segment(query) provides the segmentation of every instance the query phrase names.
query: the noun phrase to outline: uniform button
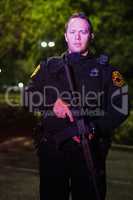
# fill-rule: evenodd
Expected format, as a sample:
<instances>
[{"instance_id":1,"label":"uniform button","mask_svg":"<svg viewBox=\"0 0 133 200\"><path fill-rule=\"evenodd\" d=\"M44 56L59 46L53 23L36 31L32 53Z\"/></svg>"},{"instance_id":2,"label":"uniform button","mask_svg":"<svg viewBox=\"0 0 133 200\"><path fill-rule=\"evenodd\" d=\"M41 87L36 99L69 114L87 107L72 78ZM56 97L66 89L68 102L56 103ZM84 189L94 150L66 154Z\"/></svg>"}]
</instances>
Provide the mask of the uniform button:
<instances>
[{"instance_id":1,"label":"uniform button","mask_svg":"<svg viewBox=\"0 0 133 200\"><path fill-rule=\"evenodd\" d=\"M44 138L44 142L47 142L47 138L45 136Z\"/></svg>"}]
</instances>

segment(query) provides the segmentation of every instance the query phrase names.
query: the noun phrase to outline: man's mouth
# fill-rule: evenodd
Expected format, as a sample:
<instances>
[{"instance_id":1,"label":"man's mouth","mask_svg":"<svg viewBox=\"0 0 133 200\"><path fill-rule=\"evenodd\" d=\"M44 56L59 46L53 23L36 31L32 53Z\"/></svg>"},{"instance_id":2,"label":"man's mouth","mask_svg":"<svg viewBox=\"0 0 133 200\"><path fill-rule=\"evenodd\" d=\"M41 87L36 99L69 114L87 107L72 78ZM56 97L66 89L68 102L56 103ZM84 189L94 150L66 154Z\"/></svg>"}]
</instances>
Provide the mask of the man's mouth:
<instances>
[{"instance_id":1,"label":"man's mouth","mask_svg":"<svg viewBox=\"0 0 133 200\"><path fill-rule=\"evenodd\" d=\"M74 43L74 46L79 47L81 46L81 43Z\"/></svg>"}]
</instances>

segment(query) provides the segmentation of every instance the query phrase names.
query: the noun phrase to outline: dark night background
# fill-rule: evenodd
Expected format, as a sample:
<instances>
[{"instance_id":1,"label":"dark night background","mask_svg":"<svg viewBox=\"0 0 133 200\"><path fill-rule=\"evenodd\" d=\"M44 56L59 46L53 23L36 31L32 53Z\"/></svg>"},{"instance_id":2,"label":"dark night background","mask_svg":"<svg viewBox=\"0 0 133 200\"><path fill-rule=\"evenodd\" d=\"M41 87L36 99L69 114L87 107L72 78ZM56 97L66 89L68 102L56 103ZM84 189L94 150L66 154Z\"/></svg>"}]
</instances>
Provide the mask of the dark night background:
<instances>
[{"instance_id":1,"label":"dark night background","mask_svg":"<svg viewBox=\"0 0 133 200\"><path fill-rule=\"evenodd\" d=\"M37 199L37 194L36 185L38 180L36 158L34 154L32 140L32 131L39 118L39 115L35 115L24 110L20 101L20 92L27 83L31 74L39 63L39 61L49 56L58 55L67 49L64 39L64 25L71 14L78 11L86 13L93 25L95 35L95 39L92 43L92 51L98 55L101 53L107 53L110 57L110 63L120 69L125 79L129 86L129 91L132 109L133 83L132 75L133 71L133 32L133 0L103 0L99 1L83 0L25 0L1 0L0 3L0 88L0 165L1 169L0 178L0 185L1 200L14 199L12 200L23 199L32 200ZM133 137L133 112L131 108L130 117L116 130L113 138L113 142L117 147L113 147L109 156L107 164L108 168L109 184L108 200L118 200L120 199L133 200L131 185L133 185L132 171L133 171L132 153ZM56 45L50 47L49 42Z\"/></svg>"}]
</instances>

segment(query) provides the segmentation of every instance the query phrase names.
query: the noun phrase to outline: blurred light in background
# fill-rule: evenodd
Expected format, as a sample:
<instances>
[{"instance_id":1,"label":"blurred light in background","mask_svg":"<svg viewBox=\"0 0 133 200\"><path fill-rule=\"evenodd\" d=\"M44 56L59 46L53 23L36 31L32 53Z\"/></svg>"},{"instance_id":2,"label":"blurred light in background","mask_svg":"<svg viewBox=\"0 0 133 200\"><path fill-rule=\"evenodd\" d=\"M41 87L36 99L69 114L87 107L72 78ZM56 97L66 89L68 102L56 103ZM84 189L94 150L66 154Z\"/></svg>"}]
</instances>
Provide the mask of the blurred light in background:
<instances>
[{"instance_id":1,"label":"blurred light in background","mask_svg":"<svg viewBox=\"0 0 133 200\"><path fill-rule=\"evenodd\" d=\"M47 42L43 41L42 40L41 45L43 48L47 47Z\"/></svg>"},{"instance_id":2,"label":"blurred light in background","mask_svg":"<svg viewBox=\"0 0 133 200\"><path fill-rule=\"evenodd\" d=\"M55 46L55 42L52 41L48 43L49 48L50 47L54 47Z\"/></svg>"},{"instance_id":3,"label":"blurred light in background","mask_svg":"<svg viewBox=\"0 0 133 200\"><path fill-rule=\"evenodd\" d=\"M53 41L48 42L42 41L41 43L41 47L46 48L47 46L50 47L54 47L55 46L55 42Z\"/></svg>"},{"instance_id":4,"label":"blurred light in background","mask_svg":"<svg viewBox=\"0 0 133 200\"><path fill-rule=\"evenodd\" d=\"M24 84L21 82L19 82L18 85L19 88L23 88Z\"/></svg>"}]
</instances>

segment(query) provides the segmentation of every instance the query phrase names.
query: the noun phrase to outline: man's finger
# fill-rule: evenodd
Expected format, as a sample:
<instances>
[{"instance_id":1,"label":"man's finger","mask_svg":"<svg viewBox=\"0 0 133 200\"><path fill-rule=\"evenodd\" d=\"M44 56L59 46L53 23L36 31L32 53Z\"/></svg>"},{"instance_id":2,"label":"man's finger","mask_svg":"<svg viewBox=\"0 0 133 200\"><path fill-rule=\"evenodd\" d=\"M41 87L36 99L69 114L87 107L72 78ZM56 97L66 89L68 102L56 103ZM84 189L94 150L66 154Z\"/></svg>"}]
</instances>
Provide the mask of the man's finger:
<instances>
[{"instance_id":1,"label":"man's finger","mask_svg":"<svg viewBox=\"0 0 133 200\"><path fill-rule=\"evenodd\" d=\"M70 110L69 109L66 113L66 114L69 118L71 123L72 122L74 121L74 119Z\"/></svg>"}]
</instances>

